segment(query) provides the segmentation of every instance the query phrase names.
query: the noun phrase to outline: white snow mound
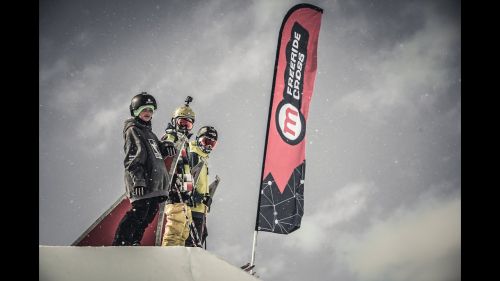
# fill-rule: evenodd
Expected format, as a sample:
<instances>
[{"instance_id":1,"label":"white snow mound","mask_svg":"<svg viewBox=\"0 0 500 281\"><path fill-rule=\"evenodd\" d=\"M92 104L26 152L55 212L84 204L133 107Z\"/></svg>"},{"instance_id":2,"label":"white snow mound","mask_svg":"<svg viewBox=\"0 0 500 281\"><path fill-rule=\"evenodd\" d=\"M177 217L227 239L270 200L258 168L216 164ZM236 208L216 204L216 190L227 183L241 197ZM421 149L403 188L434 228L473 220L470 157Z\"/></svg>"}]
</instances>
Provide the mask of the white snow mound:
<instances>
[{"instance_id":1,"label":"white snow mound","mask_svg":"<svg viewBox=\"0 0 500 281\"><path fill-rule=\"evenodd\" d=\"M259 279L242 270L238 267L234 266L201 248L195 248L178 246L168 247L94 247L60 246L45 246L39 245L39 280L63 281L82 281L97 280L110 281L114 280L121 281L163 280L184 281L228 281L241 280L255 281Z\"/></svg>"}]
</instances>

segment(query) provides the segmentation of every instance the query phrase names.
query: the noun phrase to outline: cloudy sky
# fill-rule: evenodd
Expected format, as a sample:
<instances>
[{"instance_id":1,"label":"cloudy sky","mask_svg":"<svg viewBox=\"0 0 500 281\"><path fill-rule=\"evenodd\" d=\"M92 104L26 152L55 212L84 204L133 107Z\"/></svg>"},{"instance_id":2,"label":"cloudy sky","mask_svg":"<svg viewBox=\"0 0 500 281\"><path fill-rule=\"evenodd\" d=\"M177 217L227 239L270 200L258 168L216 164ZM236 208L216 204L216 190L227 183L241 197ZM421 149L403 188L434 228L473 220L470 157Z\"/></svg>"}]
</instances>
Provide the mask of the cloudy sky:
<instances>
[{"instance_id":1,"label":"cloudy sky","mask_svg":"<svg viewBox=\"0 0 500 281\"><path fill-rule=\"evenodd\" d=\"M322 1L308 1L324 9L318 47L318 71L309 113L306 151L305 213L300 230L288 235L259 232L256 256L256 273L264 280L354 280L380 281L405 280L428 281L461 279L461 74L460 1ZM210 161L212 177L219 174L221 181L208 221L208 250L236 266L250 261L266 129L278 33L284 14L299 1L72 1L48 0L39 2L39 244L44 245L71 245L124 191L122 122L129 117L128 105L132 96L145 90L157 98L159 106L153 120L153 131L161 135L174 110L190 94L194 99L192 106L197 115L194 131L204 125L214 125L220 133L220 142Z\"/></svg>"}]
</instances>

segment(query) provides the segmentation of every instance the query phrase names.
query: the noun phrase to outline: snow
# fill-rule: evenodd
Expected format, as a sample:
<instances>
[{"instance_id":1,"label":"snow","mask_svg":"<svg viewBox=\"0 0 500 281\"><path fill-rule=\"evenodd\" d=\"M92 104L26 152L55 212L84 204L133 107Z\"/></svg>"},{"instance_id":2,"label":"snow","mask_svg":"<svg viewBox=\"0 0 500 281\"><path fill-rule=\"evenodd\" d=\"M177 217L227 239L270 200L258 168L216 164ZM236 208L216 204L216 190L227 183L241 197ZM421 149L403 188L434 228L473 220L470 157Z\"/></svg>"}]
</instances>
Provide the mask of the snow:
<instances>
[{"instance_id":1,"label":"snow","mask_svg":"<svg viewBox=\"0 0 500 281\"><path fill-rule=\"evenodd\" d=\"M39 280L64 281L68 280L77 281L102 280L110 281L114 280L125 281L152 280L201 281L223 281L246 280L251 281L260 280L237 267L232 265L203 249L178 246L168 247L86 247L64 246L41 246L39 248Z\"/></svg>"}]
</instances>

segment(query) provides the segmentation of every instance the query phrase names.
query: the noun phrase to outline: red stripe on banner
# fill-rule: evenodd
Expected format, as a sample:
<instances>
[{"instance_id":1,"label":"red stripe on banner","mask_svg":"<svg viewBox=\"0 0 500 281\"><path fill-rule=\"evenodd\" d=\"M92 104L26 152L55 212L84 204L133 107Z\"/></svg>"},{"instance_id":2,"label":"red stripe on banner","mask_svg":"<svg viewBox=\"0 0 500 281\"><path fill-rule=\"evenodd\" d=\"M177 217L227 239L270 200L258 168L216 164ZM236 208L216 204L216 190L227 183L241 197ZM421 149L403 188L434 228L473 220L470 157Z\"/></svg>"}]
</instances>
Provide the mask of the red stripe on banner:
<instances>
[{"instance_id":1,"label":"red stripe on banner","mask_svg":"<svg viewBox=\"0 0 500 281\"><path fill-rule=\"evenodd\" d=\"M306 141L305 134L310 102L312 97L317 67L317 47L322 13L321 9L315 9L310 7L298 8L291 13L282 27L280 38L277 64L270 117L268 127L268 133L262 181L271 173L279 190L283 192L295 168L305 161L305 145Z\"/></svg>"}]
</instances>

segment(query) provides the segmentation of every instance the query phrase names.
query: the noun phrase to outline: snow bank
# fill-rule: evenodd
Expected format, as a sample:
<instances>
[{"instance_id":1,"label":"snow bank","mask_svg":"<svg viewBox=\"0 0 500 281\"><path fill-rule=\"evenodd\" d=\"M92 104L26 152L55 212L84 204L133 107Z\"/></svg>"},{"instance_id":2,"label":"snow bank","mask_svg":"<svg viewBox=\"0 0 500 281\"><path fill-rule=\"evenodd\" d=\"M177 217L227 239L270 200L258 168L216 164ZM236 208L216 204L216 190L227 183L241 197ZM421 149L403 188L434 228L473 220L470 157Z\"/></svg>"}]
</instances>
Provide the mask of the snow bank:
<instances>
[{"instance_id":1,"label":"snow bank","mask_svg":"<svg viewBox=\"0 0 500 281\"><path fill-rule=\"evenodd\" d=\"M123 281L162 280L185 281L225 281L243 280L254 281L258 279L201 248L194 248L177 246L173 247L86 247L64 246L39 246L39 280L63 281L116 280Z\"/></svg>"}]
</instances>

